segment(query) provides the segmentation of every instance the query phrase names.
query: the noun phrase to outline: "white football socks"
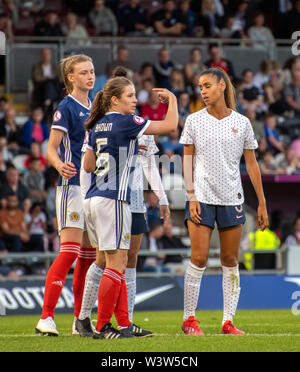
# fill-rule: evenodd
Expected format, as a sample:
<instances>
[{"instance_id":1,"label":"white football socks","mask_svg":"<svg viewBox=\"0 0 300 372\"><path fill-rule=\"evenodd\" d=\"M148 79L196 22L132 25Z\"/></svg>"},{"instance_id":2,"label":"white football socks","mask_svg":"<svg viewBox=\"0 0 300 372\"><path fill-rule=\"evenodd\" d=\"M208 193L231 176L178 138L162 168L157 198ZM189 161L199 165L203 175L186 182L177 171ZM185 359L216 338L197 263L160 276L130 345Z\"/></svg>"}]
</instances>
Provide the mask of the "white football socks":
<instances>
[{"instance_id":1,"label":"white football socks","mask_svg":"<svg viewBox=\"0 0 300 372\"><path fill-rule=\"evenodd\" d=\"M82 302L81 310L79 315L79 319L83 320L83 319L91 317L92 310L97 300L98 296L98 292L103 272L103 269L98 266L94 262L89 268L86 275L85 284Z\"/></svg>"},{"instance_id":2,"label":"white football socks","mask_svg":"<svg viewBox=\"0 0 300 372\"><path fill-rule=\"evenodd\" d=\"M133 320L133 314L135 302L136 294L136 268L126 268L125 275L125 279L127 288L128 304L128 309L129 319L131 323Z\"/></svg>"},{"instance_id":3,"label":"white football socks","mask_svg":"<svg viewBox=\"0 0 300 372\"><path fill-rule=\"evenodd\" d=\"M195 316L195 312L197 308L200 289L202 277L205 270L205 267L202 268L198 267L190 262L190 263L185 273L184 280L184 310L183 321L187 320L191 316Z\"/></svg>"},{"instance_id":4,"label":"white football socks","mask_svg":"<svg viewBox=\"0 0 300 372\"><path fill-rule=\"evenodd\" d=\"M239 301L240 287L239 267L238 265L234 267L228 267L222 266L223 276L222 284L223 292L223 319L222 324L224 324L226 320L232 321L236 311L238 302Z\"/></svg>"}]
</instances>

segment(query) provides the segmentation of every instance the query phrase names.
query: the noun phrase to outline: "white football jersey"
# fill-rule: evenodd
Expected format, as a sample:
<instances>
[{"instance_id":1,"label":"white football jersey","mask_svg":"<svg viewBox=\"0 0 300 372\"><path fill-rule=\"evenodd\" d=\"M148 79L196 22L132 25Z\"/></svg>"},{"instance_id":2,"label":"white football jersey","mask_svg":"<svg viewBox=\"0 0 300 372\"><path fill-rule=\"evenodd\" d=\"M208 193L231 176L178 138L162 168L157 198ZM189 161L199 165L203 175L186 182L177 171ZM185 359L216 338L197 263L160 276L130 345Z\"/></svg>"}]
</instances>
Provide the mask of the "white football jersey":
<instances>
[{"instance_id":1,"label":"white football jersey","mask_svg":"<svg viewBox=\"0 0 300 372\"><path fill-rule=\"evenodd\" d=\"M208 113L206 108L201 110L188 116L181 136L180 143L184 145L188 145L193 144L195 148L194 165L194 184L195 194L198 200L203 203L217 205L241 205L244 201L244 197L240 173L240 160L243 154L243 149L256 149L258 146L251 124L248 118L232 110L230 115L220 120L217 119Z\"/></svg>"},{"instance_id":2,"label":"white football jersey","mask_svg":"<svg viewBox=\"0 0 300 372\"><path fill-rule=\"evenodd\" d=\"M146 213L146 207L144 201L144 174L142 165L140 161L140 156L144 156L148 157L155 154L159 151L154 139L154 135L143 135L138 141L139 146L141 144L147 146L147 150L141 150L142 154L137 157L137 159L132 179L131 190L130 208L132 213Z\"/></svg>"}]
</instances>

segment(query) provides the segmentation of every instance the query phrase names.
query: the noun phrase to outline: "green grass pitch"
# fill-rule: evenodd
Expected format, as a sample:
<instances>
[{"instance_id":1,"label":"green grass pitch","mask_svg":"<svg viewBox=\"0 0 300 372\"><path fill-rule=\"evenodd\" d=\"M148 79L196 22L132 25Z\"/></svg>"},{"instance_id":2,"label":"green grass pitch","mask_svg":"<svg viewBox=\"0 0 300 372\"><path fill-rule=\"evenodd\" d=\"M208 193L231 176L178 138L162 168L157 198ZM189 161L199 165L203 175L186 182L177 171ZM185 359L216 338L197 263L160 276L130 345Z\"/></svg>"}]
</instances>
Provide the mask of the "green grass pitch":
<instances>
[{"instance_id":1,"label":"green grass pitch","mask_svg":"<svg viewBox=\"0 0 300 372\"><path fill-rule=\"evenodd\" d=\"M239 310L236 315L234 323L239 328L245 331L246 335L239 336L225 335L220 335L220 327L222 316L222 311L197 311L197 317L201 322L201 326L206 336L192 336L184 335L181 330L182 312L136 312L134 322L139 325L156 333L154 337L145 339L99 340L89 339L71 335L71 329L73 318L72 314L64 315L56 315L55 319L57 327L60 333L59 337L48 337L35 334L34 327L40 316L0 316L0 352L109 352L113 351L122 352L248 352L300 352L300 316L293 315L291 310Z\"/></svg>"}]
</instances>

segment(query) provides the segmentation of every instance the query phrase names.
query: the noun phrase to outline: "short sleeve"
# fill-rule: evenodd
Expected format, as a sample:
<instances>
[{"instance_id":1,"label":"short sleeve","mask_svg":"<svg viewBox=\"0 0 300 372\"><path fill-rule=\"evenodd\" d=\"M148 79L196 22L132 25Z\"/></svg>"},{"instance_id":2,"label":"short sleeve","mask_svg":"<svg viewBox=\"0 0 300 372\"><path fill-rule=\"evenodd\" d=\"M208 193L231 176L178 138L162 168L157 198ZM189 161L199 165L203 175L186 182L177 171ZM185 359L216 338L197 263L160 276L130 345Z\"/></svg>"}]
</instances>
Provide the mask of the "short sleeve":
<instances>
[{"instance_id":1,"label":"short sleeve","mask_svg":"<svg viewBox=\"0 0 300 372\"><path fill-rule=\"evenodd\" d=\"M154 136L152 135L144 135L143 138L145 138L145 145L147 146L147 150L144 155L148 157L149 156L151 156L157 153L158 153L159 150L155 142Z\"/></svg>"},{"instance_id":2,"label":"short sleeve","mask_svg":"<svg viewBox=\"0 0 300 372\"><path fill-rule=\"evenodd\" d=\"M248 120L247 119L246 126L245 136L244 143L244 149L255 150L258 146L257 140L255 135L250 121Z\"/></svg>"},{"instance_id":3,"label":"short sleeve","mask_svg":"<svg viewBox=\"0 0 300 372\"><path fill-rule=\"evenodd\" d=\"M68 132L69 130L69 125L70 121L69 112L66 106L59 106L55 112L54 111L53 117L52 124L51 128L54 129L63 130L61 131Z\"/></svg>"},{"instance_id":4,"label":"short sleeve","mask_svg":"<svg viewBox=\"0 0 300 372\"><path fill-rule=\"evenodd\" d=\"M185 145L189 145L194 144L194 140L192 134L192 123L189 117L187 117L181 136L179 143Z\"/></svg>"},{"instance_id":5,"label":"short sleeve","mask_svg":"<svg viewBox=\"0 0 300 372\"><path fill-rule=\"evenodd\" d=\"M148 120L142 117L135 115L127 115L123 119L126 120L125 130L130 139L131 138L140 138L149 126L152 120Z\"/></svg>"}]
</instances>

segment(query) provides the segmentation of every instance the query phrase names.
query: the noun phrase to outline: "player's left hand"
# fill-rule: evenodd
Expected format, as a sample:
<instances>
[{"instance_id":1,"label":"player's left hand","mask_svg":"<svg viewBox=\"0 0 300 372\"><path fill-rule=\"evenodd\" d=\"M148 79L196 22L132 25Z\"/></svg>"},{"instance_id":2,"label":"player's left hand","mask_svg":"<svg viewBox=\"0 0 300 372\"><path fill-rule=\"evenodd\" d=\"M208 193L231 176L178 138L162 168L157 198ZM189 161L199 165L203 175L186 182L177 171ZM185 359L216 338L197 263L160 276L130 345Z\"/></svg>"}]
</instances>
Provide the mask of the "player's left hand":
<instances>
[{"instance_id":1,"label":"player's left hand","mask_svg":"<svg viewBox=\"0 0 300 372\"><path fill-rule=\"evenodd\" d=\"M269 225L269 220L267 210L265 205L260 205L258 206L257 215L258 221L258 225L261 231L264 231Z\"/></svg>"},{"instance_id":2,"label":"player's left hand","mask_svg":"<svg viewBox=\"0 0 300 372\"><path fill-rule=\"evenodd\" d=\"M148 149L148 147L146 145L140 144L138 146L138 155L143 155L143 152L140 150L147 151Z\"/></svg>"},{"instance_id":3,"label":"player's left hand","mask_svg":"<svg viewBox=\"0 0 300 372\"><path fill-rule=\"evenodd\" d=\"M168 225L170 216L170 210L168 205L161 205L160 208L160 218L165 220L163 224L165 228Z\"/></svg>"}]
</instances>

